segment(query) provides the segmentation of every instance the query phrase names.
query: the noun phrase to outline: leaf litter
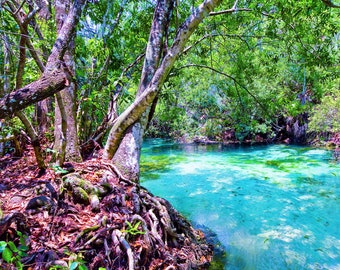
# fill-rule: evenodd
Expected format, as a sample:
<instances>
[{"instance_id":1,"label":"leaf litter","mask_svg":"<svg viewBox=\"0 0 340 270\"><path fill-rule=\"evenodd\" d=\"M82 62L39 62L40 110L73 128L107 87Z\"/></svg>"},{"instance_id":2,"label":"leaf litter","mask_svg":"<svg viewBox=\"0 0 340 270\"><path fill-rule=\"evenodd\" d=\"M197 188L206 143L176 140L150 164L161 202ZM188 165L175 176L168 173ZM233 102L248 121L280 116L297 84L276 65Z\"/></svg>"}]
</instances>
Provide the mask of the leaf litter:
<instances>
[{"instance_id":1,"label":"leaf litter","mask_svg":"<svg viewBox=\"0 0 340 270\"><path fill-rule=\"evenodd\" d=\"M25 269L130 269L207 269L212 258L213 248L206 240L203 233L196 229L164 199L154 196L144 188L122 177L113 165L95 157L82 163L68 163L60 170L50 167L42 174L38 171L32 150L26 152L22 158L14 158L8 155L0 159L0 241L12 242L19 246L22 232L26 236L27 256L19 257L21 263ZM13 269L12 265L0 258L0 269Z\"/></svg>"}]
</instances>

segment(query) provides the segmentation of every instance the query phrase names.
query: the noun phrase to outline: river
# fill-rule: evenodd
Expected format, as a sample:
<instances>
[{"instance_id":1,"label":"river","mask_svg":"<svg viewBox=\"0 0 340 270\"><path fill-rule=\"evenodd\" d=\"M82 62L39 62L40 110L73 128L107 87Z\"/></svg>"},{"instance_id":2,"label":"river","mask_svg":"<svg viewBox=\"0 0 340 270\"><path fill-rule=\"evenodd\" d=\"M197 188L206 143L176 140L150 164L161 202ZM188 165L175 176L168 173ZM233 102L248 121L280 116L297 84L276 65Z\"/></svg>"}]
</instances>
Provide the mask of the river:
<instances>
[{"instance_id":1,"label":"river","mask_svg":"<svg viewBox=\"0 0 340 270\"><path fill-rule=\"evenodd\" d=\"M331 151L306 147L281 145L251 146L247 147L211 145L207 146L189 145L181 145L157 139L145 141L142 152L141 165L141 184L147 188L155 195L165 198L195 225L213 233L219 241L216 245L218 252L211 269L245 270L292 269L315 269L340 270L340 165L334 162Z\"/></svg>"}]
</instances>

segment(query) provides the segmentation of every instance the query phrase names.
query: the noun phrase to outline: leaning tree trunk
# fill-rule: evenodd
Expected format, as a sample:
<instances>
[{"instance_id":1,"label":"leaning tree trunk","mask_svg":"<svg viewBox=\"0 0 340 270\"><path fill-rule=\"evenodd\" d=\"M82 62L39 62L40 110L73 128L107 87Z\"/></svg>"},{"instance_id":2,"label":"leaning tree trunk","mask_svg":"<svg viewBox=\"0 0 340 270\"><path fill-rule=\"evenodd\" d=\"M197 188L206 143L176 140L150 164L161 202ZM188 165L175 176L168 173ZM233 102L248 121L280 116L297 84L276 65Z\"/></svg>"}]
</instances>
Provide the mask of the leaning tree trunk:
<instances>
[{"instance_id":1,"label":"leaning tree trunk","mask_svg":"<svg viewBox=\"0 0 340 270\"><path fill-rule=\"evenodd\" d=\"M82 9L84 5L85 0L75 0L71 9L67 16L62 28L58 34L57 38L50 54L43 74L39 79L25 86L6 95L0 99L0 118L10 117L15 112L53 95L68 86L72 80L72 75L68 69L61 60L63 57L77 26Z\"/></svg>"},{"instance_id":2,"label":"leaning tree trunk","mask_svg":"<svg viewBox=\"0 0 340 270\"><path fill-rule=\"evenodd\" d=\"M161 62L158 68L156 64L156 70L148 80L149 82L142 92L137 96L135 100L116 120L110 132L105 148L103 156L104 158L111 159L115 156L122 142L125 133L136 123L143 118L155 99L174 64L179 55L183 50L186 43L193 32L203 20L222 0L206 0L197 8L194 11L181 26L178 31L174 41L171 47ZM128 171L131 169L137 168L137 166L124 166L122 172L127 176L131 176L138 181L138 177L139 171ZM139 159L141 139L139 140L143 134L143 130L142 130L133 142L139 143L139 147L135 147L134 150L139 152L133 156ZM131 162L131 160L123 160L124 156L122 156L120 165L124 164L124 162ZM129 148L133 149L128 143L123 142ZM156 37L152 37L152 32L151 30L150 40ZM135 129L141 129L142 127L135 126ZM132 133L138 134L132 128ZM136 164L140 161L136 159ZM114 161L118 161L117 157Z\"/></svg>"},{"instance_id":3,"label":"leaning tree trunk","mask_svg":"<svg viewBox=\"0 0 340 270\"><path fill-rule=\"evenodd\" d=\"M137 93L137 98L141 95L147 87L159 65L162 55L164 45L164 41L170 20L171 15L174 4L174 0L159 0L155 9L153 21L149 37L140 83ZM129 127L113 158L113 160L116 165L127 178L138 181L139 177L139 162L144 132L148 122L149 108L148 108L138 122Z\"/></svg>"},{"instance_id":4,"label":"leaning tree trunk","mask_svg":"<svg viewBox=\"0 0 340 270\"><path fill-rule=\"evenodd\" d=\"M16 75L16 82L15 86L17 90L22 87L23 81L24 70L26 63L26 44L29 44L29 38L28 25L32 20L35 13L31 10L29 14L24 14L24 12L14 12L19 8L19 4L14 1L11 3L7 3L9 9L14 13L10 13L16 21L19 27L20 31L19 53L19 57ZM39 168L44 170L46 167L42 153L40 142L36 132L33 126L27 116L21 111L17 111L15 114L21 121L25 127L31 140L32 145L34 149L35 155L37 162Z\"/></svg>"},{"instance_id":5,"label":"leaning tree trunk","mask_svg":"<svg viewBox=\"0 0 340 270\"><path fill-rule=\"evenodd\" d=\"M72 81L71 84L65 89L60 92L60 97L56 100L55 113L55 127L54 138L55 136L54 150L60 153L59 158L64 156L67 161L73 161L78 162L82 161L78 139L76 117L76 85ZM64 23L65 17L69 9L70 4L70 0L57 0L55 3L56 17L57 29L59 33ZM74 34L64 55L64 62L69 70L74 74L75 68L74 57L74 39L75 35ZM58 162L61 166L64 160L59 160ZM64 151L65 148L66 153L61 153L60 150ZM64 106L63 110L59 107ZM66 143L66 149L65 146L65 141Z\"/></svg>"},{"instance_id":6,"label":"leaning tree trunk","mask_svg":"<svg viewBox=\"0 0 340 270\"><path fill-rule=\"evenodd\" d=\"M3 78L3 87L0 88L0 97L2 98L10 89L10 82L9 78L10 74L10 45L8 39L6 35L4 35L3 38L3 43L4 41L3 48L3 63L4 63L2 72ZM1 133L0 134L0 157L4 155L5 151L5 141L2 141ZM1 120L0 123L0 132L5 126L5 122L4 124ZM5 137L8 135L4 133Z\"/></svg>"}]
</instances>

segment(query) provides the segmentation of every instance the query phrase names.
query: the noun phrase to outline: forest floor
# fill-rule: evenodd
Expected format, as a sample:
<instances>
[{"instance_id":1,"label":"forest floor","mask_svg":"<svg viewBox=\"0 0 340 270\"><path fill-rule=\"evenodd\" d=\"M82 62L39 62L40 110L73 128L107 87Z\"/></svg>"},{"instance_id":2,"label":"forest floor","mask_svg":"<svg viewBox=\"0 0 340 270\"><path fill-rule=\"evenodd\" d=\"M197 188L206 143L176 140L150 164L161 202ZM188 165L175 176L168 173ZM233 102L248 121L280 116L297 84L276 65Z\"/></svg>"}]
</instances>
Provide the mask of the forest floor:
<instances>
[{"instance_id":1,"label":"forest floor","mask_svg":"<svg viewBox=\"0 0 340 270\"><path fill-rule=\"evenodd\" d=\"M25 152L23 157L17 158L8 155L0 159L0 251L3 255L0 259L0 269L207 269L213 253L212 246L208 244L202 232L196 230L165 200L154 196L145 189L126 179L120 177L113 166L99 159L91 159L81 163L68 163L66 168L50 167L43 173L39 173L32 149Z\"/></svg>"}]
</instances>

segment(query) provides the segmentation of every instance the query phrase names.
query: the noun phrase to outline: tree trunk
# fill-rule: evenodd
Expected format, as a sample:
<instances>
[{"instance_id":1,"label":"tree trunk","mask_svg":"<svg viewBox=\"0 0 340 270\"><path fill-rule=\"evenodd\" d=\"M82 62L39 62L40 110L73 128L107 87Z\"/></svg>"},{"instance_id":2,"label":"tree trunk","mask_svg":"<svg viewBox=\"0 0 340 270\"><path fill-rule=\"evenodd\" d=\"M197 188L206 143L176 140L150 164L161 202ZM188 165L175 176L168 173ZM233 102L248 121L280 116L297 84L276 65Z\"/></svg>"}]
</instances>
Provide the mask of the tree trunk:
<instances>
[{"instance_id":1,"label":"tree trunk","mask_svg":"<svg viewBox=\"0 0 340 270\"><path fill-rule=\"evenodd\" d=\"M46 165L42 154L42 151L40 143L39 138L35 130L30 121L27 117L22 111L19 111L15 113L15 114L22 122L24 125L31 140L31 143L33 147L36 159L39 169L43 169L42 170L46 169Z\"/></svg>"},{"instance_id":2,"label":"tree trunk","mask_svg":"<svg viewBox=\"0 0 340 270\"><path fill-rule=\"evenodd\" d=\"M111 159L115 156L118 149L126 132L129 128L143 117L143 115L150 107L161 88L168 75L180 53L182 52L186 43L191 35L202 21L222 0L206 0L189 16L179 29L172 45L168 52L167 52L160 65L149 79L150 80L145 89L137 96L135 100L117 119L110 132L104 151L104 158ZM120 167L123 173L127 174L126 176L132 175L136 181L138 179L139 171L129 172L130 168ZM139 158L140 147L134 147L134 151L138 151L138 155L134 155ZM149 42L152 47L152 42L150 43L154 30L152 27ZM124 142L128 149L131 153L132 146ZM138 135L134 140L135 142L140 143ZM122 155L121 161L124 167L124 160ZM132 170L138 166L130 166ZM119 159L115 159L116 162Z\"/></svg>"},{"instance_id":3,"label":"tree trunk","mask_svg":"<svg viewBox=\"0 0 340 270\"><path fill-rule=\"evenodd\" d=\"M38 124L38 132L39 136L44 137L48 130L51 126L50 120L51 122L51 120L48 114L51 110L51 107L49 103L50 102L50 98L47 98L47 99L40 101L36 104L35 111L35 115L36 121Z\"/></svg>"},{"instance_id":4,"label":"tree trunk","mask_svg":"<svg viewBox=\"0 0 340 270\"><path fill-rule=\"evenodd\" d=\"M0 97L2 97L9 91L10 87L10 82L9 78L10 72L10 60L9 47L9 43L6 36L4 34L4 40L3 51L4 57L3 64L4 62L3 69L3 86L0 90ZM0 141L0 157L4 155L5 151L5 141ZM0 122L0 133L6 124L1 121ZM2 138L0 134L0 139ZM8 134L4 135L7 136L7 135Z\"/></svg>"},{"instance_id":5,"label":"tree trunk","mask_svg":"<svg viewBox=\"0 0 340 270\"><path fill-rule=\"evenodd\" d=\"M66 153L62 154L67 161L82 162L78 140L76 117L76 85L72 82L68 87L60 92L60 97L56 103L55 110L55 128L60 126L63 128L56 128L54 134L55 138L54 149L57 152L64 148L63 143L66 138ZM70 0L58 0L55 3L56 17L57 29L59 33L62 28L70 5ZM73 56L74 54L74 34L64 55L64 62L73 75L75 71L75 65ZM64 112L59 107L62 101L63 104L65 115L60 115ZM66 130L66 136L60 133L64 130ZM67 128L62 126L67 123ZM66 117L66 121L61 120Z\"/></svg>"},{"instance_id":6,"label":"tree trunk","mask_svg":"<svg viewBox=\"0 0 340 270\"><path fill-rule=\"evenodd\" d=\"M70 74L66 71L62 69L56 69L49 73L45 73L37 80L31 83L20 89L14 91L4 96L0 101L0 118L10 117L14 112L25 108L28 106L46 98L65 88L71 80Z\"/></svg>"},{"instance_id":7,"label":"tree trunk","mask_svg":"<svg viewBox=\"0 0 340 270\"><path fill-rule=\"evenodd\" d=\"M162 55L164 44L164 38L168 29L174 4L174 0L159 0L155 9L154 16L148 42L140 83L137 93L137 98L141 95L147 87L159 65ZM140 169L139 166L140 156L144 133L149 117L149 107L135 125L129 127L112 160L125 176L132 180L138 181Z\"/></svg>"},{"instance_id":8,"label":"tree trunk","mask_svg":"<svg viewBox=\"0 0 340 270\"><path fill-rule=\"evenodd\" d=\"M65 161L66 153L67 137L67 118L62 96L60 93L56 93L56 111L58 108L59 112L60 122L58 125L55 122L55 139L58 143L57 148L55 142L54 149L54 150L56 154L56 163L58 166L62 166Z\"/></svg>"},{"instance_id":9,"label":"tree trunk","mask_svg":"<svg viewBox=\"0 0 340 270\"><path fill-rule=\"evenodd\" d=\"M64 65L61 60L63 57L71 39L74 33L79 20L84 3L84 0L75 0L67 16L62 28L59 32L56 41L48 58L44 72L40 78L22 88L12 92L0 99L0 118L10 117L14 112L25 108L30 105L42 100L60 91L71 84L72 79L72 75Z\"/></svg>"}]
</instances>

